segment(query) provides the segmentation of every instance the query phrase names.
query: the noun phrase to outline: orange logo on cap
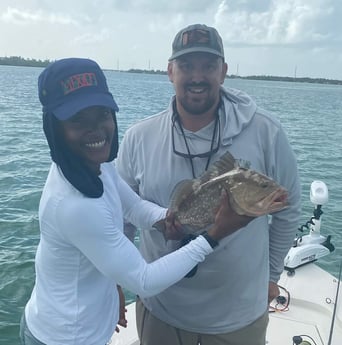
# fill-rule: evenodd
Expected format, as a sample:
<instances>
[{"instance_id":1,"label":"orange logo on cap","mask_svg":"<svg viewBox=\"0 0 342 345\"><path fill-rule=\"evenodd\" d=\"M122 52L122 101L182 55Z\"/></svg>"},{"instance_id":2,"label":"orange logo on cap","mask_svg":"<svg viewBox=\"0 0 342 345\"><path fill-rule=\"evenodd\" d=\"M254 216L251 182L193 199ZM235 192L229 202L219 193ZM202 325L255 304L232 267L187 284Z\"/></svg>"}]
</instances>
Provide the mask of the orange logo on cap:
<instances>
[{"instance_id":1,"label":"orange logo on cap","mask_svg":"<svg viewBox=\"0 0 342 345\"><path fill-rule=\"evenodd\" d=\"M61 83L63 90L64 95L66 95L81 88L85 87L94 86L98 85L98 84L95 73L84 73L80 74L74 75L66 79L61 81Z\"/></svg>"}]
</instances>

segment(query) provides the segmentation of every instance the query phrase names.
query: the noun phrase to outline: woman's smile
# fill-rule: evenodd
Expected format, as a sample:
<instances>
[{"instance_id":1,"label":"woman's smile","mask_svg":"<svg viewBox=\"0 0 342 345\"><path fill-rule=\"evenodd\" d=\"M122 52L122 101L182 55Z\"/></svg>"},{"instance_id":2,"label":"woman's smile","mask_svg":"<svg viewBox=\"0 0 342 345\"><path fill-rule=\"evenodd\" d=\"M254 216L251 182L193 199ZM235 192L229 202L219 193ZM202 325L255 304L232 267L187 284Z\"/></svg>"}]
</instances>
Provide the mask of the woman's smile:
<instances>
[{"instance_id":1,"label":"woman's smile","mask_svg":"<svg viewBox=\"0 0 342 345\"><path fill-rule=\"evenodd\" d=\"M101 141L86 143L85 146L92 149L100 149L105 145L106 141L107 140L103 140Z\"/></svg>"},{"instance_id":2,"label":"woman's smile","mask_svg":"<svg viewBox=\"0 0 342 345\"><path fill-rule=\"evenodd\" d=\"M105 162L109 159L115 130L115 123L111 110L105 107L98 106L94 106L85 109L76 114L68 120L61 122L62 135L67 145L72 152L82 159L89 168L98 174L100 173L100 164Z\"/></svg>"}]
</instances>

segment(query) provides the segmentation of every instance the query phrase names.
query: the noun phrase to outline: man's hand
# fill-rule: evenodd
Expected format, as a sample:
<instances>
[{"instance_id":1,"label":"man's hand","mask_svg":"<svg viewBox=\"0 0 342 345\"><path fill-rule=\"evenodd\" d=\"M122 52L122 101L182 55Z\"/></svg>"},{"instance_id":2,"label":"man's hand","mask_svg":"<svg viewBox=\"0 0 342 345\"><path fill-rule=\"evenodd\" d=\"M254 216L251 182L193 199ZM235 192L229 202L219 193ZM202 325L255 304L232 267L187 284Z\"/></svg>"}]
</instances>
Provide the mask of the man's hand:
<instances>
[{"instance_id":1,"label":"man's hand","mask_svg":"<svg viewBox=\"0 0 342 345\"><path fill-rule=\"evenodd\" d=\"M271 301L280 295L280 291L278 286L277 283L271 281L269 282L268 299L268 303L271 303Z\"/></svg>"},{"instance_id":2,"label":"man's hand","mask_svg":"<svg viewBox=\"0 0 342 345\"><path fill-rule=\"evenodd\" d=\"M207 232L213 239L218 241L245 226L255 218L251 217L237 214L232 208L229 201L229 197L226 191L222 193L221 203L215 217L215 222L212 228Z\"/></svg>"},{"instance_id":3,"label":"man's hand","mask_svg":"<svg viewBox=\"0 0 342 345\"><path fill-rule=\"evenodd\" d=\"M119 295L119 300L120 304L119 309L119 320L115 330L116 330L119 334L120 330L118 326L119 325L125 328L127 327L127 320L125 314L127 311L127 309L125 307L125 297L121 287L118 285L117 284L117 288Z\"/></svg>"}]
</instances>

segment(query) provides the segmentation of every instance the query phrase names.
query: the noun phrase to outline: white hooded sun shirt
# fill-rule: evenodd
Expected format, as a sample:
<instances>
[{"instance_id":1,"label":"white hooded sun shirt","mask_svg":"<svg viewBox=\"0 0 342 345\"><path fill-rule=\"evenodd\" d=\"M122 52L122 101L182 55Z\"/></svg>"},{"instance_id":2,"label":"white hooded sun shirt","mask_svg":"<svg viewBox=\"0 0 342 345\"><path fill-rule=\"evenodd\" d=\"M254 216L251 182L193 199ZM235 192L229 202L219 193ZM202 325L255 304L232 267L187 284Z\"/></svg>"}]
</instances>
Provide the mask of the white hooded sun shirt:
<instances>
[{"instance_id":1,"label":"white hooded sun shirt","mask_svg":"<svg viewBox=\"0 0 342 345\"><path fill-rule=\"evenodd\" d=\"M104 188L104 194L99 198L87 198L69 183L56 164L52 163L46 183L44 187L39 207L40 239L35 260L36 278L35 285L30 299L25 309L25 316L29 330L40 341L49 345L104 345L111 337L119 319L119 300L117 288L118 284L141 296L148 296L158 293L180 279L197 263L203 260L213 250L202 236L189 244L188 249L184 248L149 265L143 259L136 248L123 233L123 216L139 227L150 228L157 221L165 217L166 209L140 199L118 175L112 162L101 164L101 178Z\"/></svg>"}]
</instances>

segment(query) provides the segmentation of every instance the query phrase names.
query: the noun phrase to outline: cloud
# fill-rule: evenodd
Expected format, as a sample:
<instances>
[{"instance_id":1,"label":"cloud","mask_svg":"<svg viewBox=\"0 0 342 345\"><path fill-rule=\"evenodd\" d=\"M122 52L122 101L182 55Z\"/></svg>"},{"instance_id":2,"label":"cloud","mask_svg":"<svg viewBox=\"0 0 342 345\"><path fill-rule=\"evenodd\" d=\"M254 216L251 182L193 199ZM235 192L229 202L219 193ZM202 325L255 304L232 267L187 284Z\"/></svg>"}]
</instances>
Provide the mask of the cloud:
<instances>
[{"instance_id":1,"label":"cloud","mask_svg":"<svg viewBox=\"0 0 342 345\"><path fill-rule=\"evenodd\" d=\"M260 6L256 6L256 1L234 1L223 0L218 7L215 17L215 23L222 35L226 45L244 45L248 46L255 45L286 45L290 46L303 44L308 45L324 44L327 40L332 41L341 41L341 26L335 28L335 30L331 30L331 22L338 23L337 19L341 14L341 5L334 5L332 0L290 0L284 1L280 0L266 1L261 1Z\"/></svg>"},{"instance_id":2,"label":"cloud","mask_svg":"<svg viewBox=\"0 0 342 345\"><path fill-rule=\"evenodd\" d=\"M106 29L102 29L101 31L94 33L85 33L75 37L72 39L71 44L84 44L89 45L101 42L105 42L106 40L110 39L110 32Z\"/></svg>"},{"instance_id":3,"label":"cloud","mask_svg":"<svg viewBox=\"0 0 342 345\"><path fill-rule=\"evenodd\" d=\"M29 25L33 23L48 23L52 24L73 25L78 25L78 22L67 15L63 14L49 14L45 13L41 10L32 11L26 10L21 10L16 8L8 7L6 11L1 15L1 19L6 23L10 23L20 25Z\"/></svg>"},{"instance_id":4,"label":"cloud","mask_svg":"<svg viewBox=\"0 0 342 345\"><path fill-rule=\"evenodd\" d=\"M288 75L293 73L294 66L298 66L298 73L305 75L319 76L342 79L342 55L341 51L342 31L342 0L172 0L57 0L0 0L0 32L7 33L0 36L0 56L17 55L32 58L54 59L69 56L86 56L95 59L105 68L142 68L165 69L171 52L171 44L176 32L192 23L203 23L217 28L223 39L228 62L235 71L237 65L241 74L269 74Z\"/></svg>"},{"instance_id":5,"label":"cloud","mask_svg":"<svg viewBox=\"0 0 342 345\"><path fill-rule=\"evenodd\" d=\"M113 1L108 1L112 4L113 8L124 11L135 11L149 13L158 13L166 15L177 13L192 13L192 14L197 12L202 13L212 6L215 1L201 0L172 0L174 1L166 0L160 0L156 1L146 0L115 0ZM100 0L97 2L103 4Z\"/></svg>"}]
</instances>

